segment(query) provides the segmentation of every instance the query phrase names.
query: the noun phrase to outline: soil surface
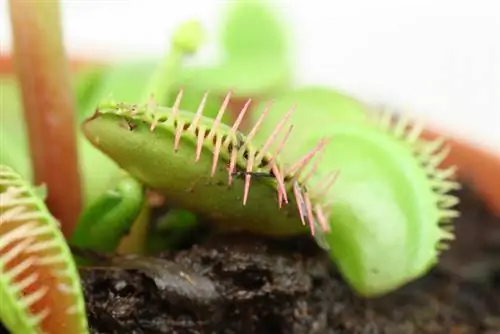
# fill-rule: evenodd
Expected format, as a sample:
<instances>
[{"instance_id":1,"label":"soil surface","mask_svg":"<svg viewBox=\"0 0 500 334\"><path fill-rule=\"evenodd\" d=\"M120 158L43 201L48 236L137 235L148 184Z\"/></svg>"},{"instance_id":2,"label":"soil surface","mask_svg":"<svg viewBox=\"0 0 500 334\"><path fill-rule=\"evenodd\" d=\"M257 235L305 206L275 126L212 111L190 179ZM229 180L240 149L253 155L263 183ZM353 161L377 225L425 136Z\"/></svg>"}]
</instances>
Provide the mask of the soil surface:
<instances>
[{"instance_id":1,"label":"soil surface","mask_svg":"<svg viewBox=\"0 0 500 334\"><path fill-rule=\"evenodd\" d=\"M244 236L221 237L164 257L173 262L144 264L141 270L82 270L90 320L94 333L233 333L237 334L323 333L500 333L500 218L491 216L470 190L460 191L462 216L456 223L457 240L443 257L441 264L425 277L381 298L368 300L356 297L338 274L330 261L308 239L279 242Z\"/></svg>"},{"instance_id":2,"label":"soil surface","mask_svg":"<svg viewBox=\"0 0 500 334\"><path fill-rule=\"evenodd\" d=\"M440 265L424 277L384 297L368 300L354 296L330 262L308 238L279 242L246 236L219 237L159 259L146 261L132 257L117 260L123 266L137 269L81 269L92 333L201 333L254 334L307 333L453 333L500 333L500 218L491 216L468 188L460 191L462 216L456 222L457 239L443 257Z\"/></svg>"}]
</instances>

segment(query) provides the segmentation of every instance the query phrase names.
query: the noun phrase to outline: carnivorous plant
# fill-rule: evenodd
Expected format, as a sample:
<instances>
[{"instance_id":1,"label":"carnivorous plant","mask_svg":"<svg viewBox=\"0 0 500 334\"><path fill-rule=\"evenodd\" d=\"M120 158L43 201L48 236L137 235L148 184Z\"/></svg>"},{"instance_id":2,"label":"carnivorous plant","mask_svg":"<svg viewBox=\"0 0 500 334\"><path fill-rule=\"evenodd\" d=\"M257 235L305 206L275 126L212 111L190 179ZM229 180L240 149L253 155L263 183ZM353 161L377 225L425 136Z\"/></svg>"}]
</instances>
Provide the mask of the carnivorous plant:
<instances>
[{"instance_id":1,"label":"carnivorous plant","mask_svg":"<svg viewBox=\"0 0 500 334\"><path fill-rule=\"evenodd\" d=\"M297 108L281 108L279 97L275 102L276 109L264 105L253 127L247 134L237 131L251 101L245 105L232 126L220 123L231 95L228 94L216 118L203 117L204 97L195 113L179 109L182 90L171 109L150 104L102 103L94 115L83 122L82 129L90 142L112 159L133 178L164 195L171 204L207 217L221 232L245 231L275 237L283 237L310 232L321 247L327 250L355 291L364 296L374 296L386 293L426 273L438 259L438 249L453 236L446 225L458 214L450 208L457 203L456 198L447 193L458 185L452 180L453 170L439 170L439 163L448 151L439 149L439 142L426 143L418 139L420 127L410 127L404 119L392 124L390 114L379 115L368 106L340 94L306 90L294 94L298 102ZM311 105L305 97L302 105L300 96L312 97L323 94L332 103L322 102L312 115L304 113Z\"/></svg>"},{"instance_id":2,"label":"carnivorous plant","mask_svg":"<svg viewBox=\"0 0 500 334\"><path fill-rule=\"evenodd\" d=\"M57 222L49 212L44 202L43 193L26 182L16 171L5 165L0 165L0 319L4 326L13 333L88 333L88 326L80 280L72 255Z\"/></svg>"}]
</instances>

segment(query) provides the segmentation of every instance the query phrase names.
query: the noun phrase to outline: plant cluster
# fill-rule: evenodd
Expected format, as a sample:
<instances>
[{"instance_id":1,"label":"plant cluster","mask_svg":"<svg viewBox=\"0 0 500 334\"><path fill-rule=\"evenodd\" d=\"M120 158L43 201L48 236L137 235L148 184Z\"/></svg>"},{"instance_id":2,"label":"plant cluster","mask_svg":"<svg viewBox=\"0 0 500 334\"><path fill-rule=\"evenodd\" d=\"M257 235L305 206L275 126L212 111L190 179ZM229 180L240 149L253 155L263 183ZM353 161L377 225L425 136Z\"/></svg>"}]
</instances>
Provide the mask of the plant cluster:
<instances>
[{"instance_id":1,"label":"plant cluster","mask_svg":"<svg viewBox=\"0 0 500 334\"><path fill-rule=\"evenodd\" d=\"M449 152L441 140L429 142L419 138L423 127L404 116L374 107L333 88L316 86L294 86L290 47L285 28L267 5L257 2L235 2L229 6L221 36L224 53L223 62L209 66L186 66L184 60L201 48L206 37L197 21L185 22L172 35L167 55L159 62L100 65L84 68L71 77L62 51L57 2L38 4L10 1L18 77L3 76L1 89L11 94L1 108L2 132L0 163L7 165L0 170L0 297L9 301L0 308L1 321L14 333L54 332L70 328L72 333L87 333L88 329L75 262L85 266L88 260L70 254L68 245L104 253L149 254L175 249L177 242L193 228L207 222L215 233L247 232L277 239L309 233L331 258L353 290L366 298L385 294L425 274L439 259L439 253L453 237L451 222L459 214L453 209L458 200L449 192L458 187L453 168L441 169L441 162ZM151 210L161 204L171 208L158 224L151 225ZM58 138L46 134L57 129L49 120L60 119L65 132ZM58 105L45 101L48 93L69 98ZM32 184L46 184L48 198L41 198ZM30 35L23 34L22 24L35 31ZM14 94L19 83L22 105ZM49 30L50 39L36 39ZM60 220L64 237L55 221ZM32 84L35 74L40 86Z\"/></svg>"}]
</instances>

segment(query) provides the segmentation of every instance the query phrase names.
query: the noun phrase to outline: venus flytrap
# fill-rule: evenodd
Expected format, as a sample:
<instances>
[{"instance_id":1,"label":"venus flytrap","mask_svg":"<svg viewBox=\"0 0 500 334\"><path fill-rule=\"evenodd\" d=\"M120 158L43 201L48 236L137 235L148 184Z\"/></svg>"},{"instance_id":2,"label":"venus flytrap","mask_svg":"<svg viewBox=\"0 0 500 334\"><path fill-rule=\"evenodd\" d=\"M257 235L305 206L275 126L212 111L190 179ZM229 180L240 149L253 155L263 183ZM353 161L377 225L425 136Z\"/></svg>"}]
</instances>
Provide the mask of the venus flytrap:
<instances>
[{"instance_id":1,"label":"venus flytrap","mask_svg":"<svg viewBox=\"0 0 500 334\"><path fill-rule=\"evenodd\" d=\"M155 100L168 103L174 79L180 70L185 57L191 55L201 44L203 40L203 32L199 23L195 21L187 21L176 29L171 37L167 54L158 64L118 64L106 70L101 76L98 90L92 94L92 98L85 104L89 109L81 111L80 120L90 116L94 111L96 106L102 99L111 97L113 99L139 101L147 102L153 96ZM83 168L85 199L91 201L106 192L107 187L112 185L108 183L110 177L120 172L117 165L97 150L80 134L80 152Z\"/></svg>"},{"instance_id":2,"label":"venus flytrap","mask_svg":"<svg viewBox=\"0 0 500 334\"><path fill-rule=\"evenodd\" d=\"M94 115L84 122L82 129L90 141L145 186L163 194L169 203L175 207L191 211L207 219L222 232L243 231L277 237L286 237L307 232L306 224L320 246L326 249L354 290L362 296L372 297L387 293L425 274L438 260L439 253L453 237L449 225L458 212L452 209L458 200L448 193L459 185L453 180L453 169L441 170L438 166L447 153L439 141L428 143L419 138L421 128L405 119L394 121L390 113L381 113L356 100L337 92L315 87L295 91L275 100L271 108L263 103L259 118L254 121L254 127L245 135L238 130L251 102L244 106L232 127L220 122L231 97L228 93L216 119L203 117L203 108L208 96L202 100L196 113L180 110L181 90L172 108L164 108L150 104L102 103ZM289 108L291 99L297 102L295 113Z\"/></svg>"},{"instance_id":3,"label":"venus flytrap","mask_svg":"<svg viewBox=\"0 0 500 334\"><path fill-rule=\"evenodd\" d=\"M108 90L114 92L114 98L148 102L151 107L151 95L157 104L164 105L171 105L172 90L176 77L185 72L180 70L183 55L195 52L201 43L203 33L198 22L190 21L179 27L172 37L171 48L165 59L150 76L143 76L147 71L142 69L138 72L143 80L148 82L146 90L140 89L134 85L130 86L126 77L137 77L130 73L125 75L119 70L111 73L100 86L103 91ZM230 34L226 37L231 56L239 59L250 51L257 52L257 56L270 50L261 47L267 43L259 43L252 31L252 23L248 22L239 26L234 19L243 15L245 6L234 6L233 11L233 21L229 25L229 30L238 27L242 28L246 37L242 40L250 43L250 45L235 45L235 36ZM123 217L123 222L129 222L129 226L123 226L122 231L133 231L135 235L131 235L125 238L124 243L133 244L139 244L139 236L147 227L147 214L142 220L132 223L131 217ZM191 88L186 91L182 90L182 98L178 102L178 107L187 110L196 110L199 103L200 90ZM219 98L213 94L203 96L203 114L208 117L216 118L220 105ZM193 214L177 208L169 213L168 221L173 221L193 227ZM274 35L270 36L270 41L278 41L272 54L279 58L283 56L284 48L278 27L274 27ZM258 5L249 5L252 10L259 12L258 16L269 25L276 24L265 8ZM84 231L92 228L85 222L85 218L81 218L80 224L85 226L77 231L72 240L80 240L79 246L92 246L84 242L89 238L78 237L78 234L87 235ZM109 226L102 229L100 233L109 234L108 238L115 238L117 231L112 228L113 224L105 224L94 218L94 226ZM157 241L156 245L163 244L163 248L168 248L172 240L157 240L161 234L158 229L153 228L149 236ZM109 198L106 192L95 202L103 202L127 205L127 201L119 201L113 196ZM93 155L99 155L105 164L114 166L114 161L101 156L101 152L96 151ZM224 123L229 123L230 115L226 111L218 121ZM92 211L101 206L95 205L90 207L87 211ZM88 150L95 149L88 143L84 143ZM133 210L124 209L123 212L133 213ZM96 214L87 214L83 216L92 217ZM103 178L109 173L101 173ZM86 161L95 163L95 159ZM116 208L117 212L121 212L121 208ZM258 60L255 56L253 62ZM279 63L284 66L284 61ZM161 247L155 246L155 250Z\"/></svg>"},{"instance_id":4,"label":"venus flytrap","mask_svg":"<svg viewBox=\"0 0 500 334\"><path fill-rule=\"evenodd\" d=\"M43 201L44 193L43 188L35 188L23 180L17 172L4 165L0 166L0 321L12 333L34 334L39 333L69 333L82 334L89 333L79 275L70 252L57 222L49 212Z\"/></svg>"},{"instance_id":5,"label":"venus flytrap","mask_svg":"<svg viewBox=\"0 0 500 334\"><path fill-rule=\"evenodd\" d=\"M327 242L330 246L329 253L348 282L358 294L371 297L389 292L425 274L438 260L439 253L453 237L449 224L459 213L451 208L459 201L448 192L459 186L453 179L454 169L440 170L439 165L447 153L447 149L442 147L442 140L429 143L419 139L421 128L404 117L395 121L390 113L377 111L337 92L313 88L304 88L277 98L274 102L275 109L257 136L256 142L264 142L273 129L272 124L282 118L292 101L298 106L291 120L296 126L298 135L290 139L281 156L285 162L292 161L312 148L319 137L329 136L330 140L325 148L322 160L313 179L321 177L333 169L340 171L335 188L325 193L325 201L331 203L330 232L326 233ZM263 104L257 110L266 108Z\"/></svg>"},{"instance_id":6,"label":"venus flytrap","mask_svg":"<svg viewBox=\"0 0 500 334\"><path fill-rule=\"evenodd\" d=\"M229 102L229 93L215 119L203 117L204 98L195 113L179 110L182 90L172 108L121 103L104 103L99 106L94 116L85 121L81 128L90 142L115 161L122 168L146 186L163 194L167 202L175 207L191 211L207 219L222 232L242 231L276 237L284 237L306 233L308 228L323 247L328 247L322 239L327 220L328 207L323 202L321 196L310 189L309 178L316 168L318 156L326 143L322 140L293 164L285 165L281 163L279 156L285 140L290 134L291 127L285 124L293 109L279 121L263 146L255 146L253 140L270 109L266 110L246 137L238 129L248 107L243 109L232 126L223 124L221 120Z\"/></svg>"},{"instance_id":7,"label":"venus flytrap","mask_svg":"<svg viewBox=\"0 0 500 334\"><path fill-rule=\"evenodd\" d=\"M127 175L120 175L116 184L111 184L103 181L114 175L120 174L120 169L114 162L93 147L85 138L81 143L87 177L91 179L86 182L87 190L87 196L91 201L79 219L78 225L71 238L71 243L76 246L97 249L102 251L143 252L144 237L148 228L149 210L147 202L143 199L144 192L135 179ZM188 21L179 27L172 35L170 49L165 59L150 72L140 69L139 74L143 75L147 85L146 90L129 84L129 70L136 70L137 66L120 67L112 69L101 81L100 93L94 96L94 100L102 98L103 92L112 92L113 96L133 98L149 103L153 97L164 103L168 103L173 81L181 67L184 57L196 51L202 40L203 32L199 23L195 21ZM127 235L121 246L119 245L125 235ZM114 189L110 191L105 188L109 186ZM98 167L100 172L95 172Z\"/></svg>"},{"instance_id":8,"label":"venus flytrap","mask_svg":"<svg viewBox=\"0 0 500 334\"><path fill-rule=\"evenodd\" d=\"M459 185L453 181L453 169L441 170L438 165L448 152L441 148L439 141L427 143L419 139L420 128L405 119L394 122L390 113L378 113L367 105L335 91L317 87L294 91L275 100L271 109L268 104L260 106L262 112L246 136L237 130L249 107L249 101L232 127L219 122L230 99L228 94L215 121L202 115L206 95L195 114L178 109L183 91L178 95L173 108L163 108L149 104L103 103L94 116L84 123L83 130L89 140L139 181L163 194L171 204L203 216L224 232L244 231L278 237L284 237L308 232L301 222L307 222L319 245L326 249L354 290L361 295L372 297L389 292L425 274L437 262L439 252L453 236L448 225L457 214L452 208L458 200L447 193ZM296 110L285 109L293 99L297 102ZM333 181L339 185L332 189Z\"/></svg>"},{"instance_id":9,"label":"venus flytrap","mask_svg":"<svg viewBox=\"0 0 500 334\"><path fill-rule=\"evenodd\" d=\"M161 61L149 79L148 84L148 88L143 91L142 101L149 104L154 103L169 104L171 99L171 94L175 80L181 70L184 58L196 52L203 42L204 34L201 24L197 21L187 21L179 26L172 35L170 49L165 59ZM132 224L123 240L117 251L121 253L143 253L147 251L146 239L152 235L155 231L151 230L149 222L151 209L148 202L144 200L142 205L142 209L134 222L131 221L132 216L128 217ZM122 209L118 208L118 210L123 210L131 214L135 213L129 208L129 204L126 200L118 204L125 207ZM174 219L182 221L182 215L177 215L177 212L170 212ZM108 231L111 238L117 234L107 227L103 232ZM127 181L131 183L137 182L136 180Z\"/></svg>"}]
</instances>

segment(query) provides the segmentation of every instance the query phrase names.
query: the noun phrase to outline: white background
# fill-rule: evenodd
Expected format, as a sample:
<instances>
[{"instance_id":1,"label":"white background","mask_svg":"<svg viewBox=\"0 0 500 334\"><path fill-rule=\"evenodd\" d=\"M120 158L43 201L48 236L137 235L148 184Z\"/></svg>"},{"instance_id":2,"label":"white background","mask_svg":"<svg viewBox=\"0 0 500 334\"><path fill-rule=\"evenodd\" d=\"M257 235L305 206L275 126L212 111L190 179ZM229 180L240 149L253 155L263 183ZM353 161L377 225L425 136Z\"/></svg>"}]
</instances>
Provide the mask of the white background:
<instances>
[{"instance_id":1,"label":"white background","mask_svg":"<svg viewBox=\"0 0 500 334\"><path fill-rule=\"evenodd\" d=\"M360 97L401 107L458 136L493 149L500 153L500 0L297 0L293 1L271 1L274 6L283 13L293 35L298 79L301 84L327 84ZM170 32L184 20L195 18L200 20L209 33L208 38L217 38L217 24L226 1L204 0L157 1L149 0L61 0L67 50L71 54L112 57L153 57L164 54ZM11 35L7 0L0 0L0 40L3 52L10 50ZM210 47L205 48L197 60L201 62L217 57L215 40L209 40Z\"/></svg>"}]
</instances>

